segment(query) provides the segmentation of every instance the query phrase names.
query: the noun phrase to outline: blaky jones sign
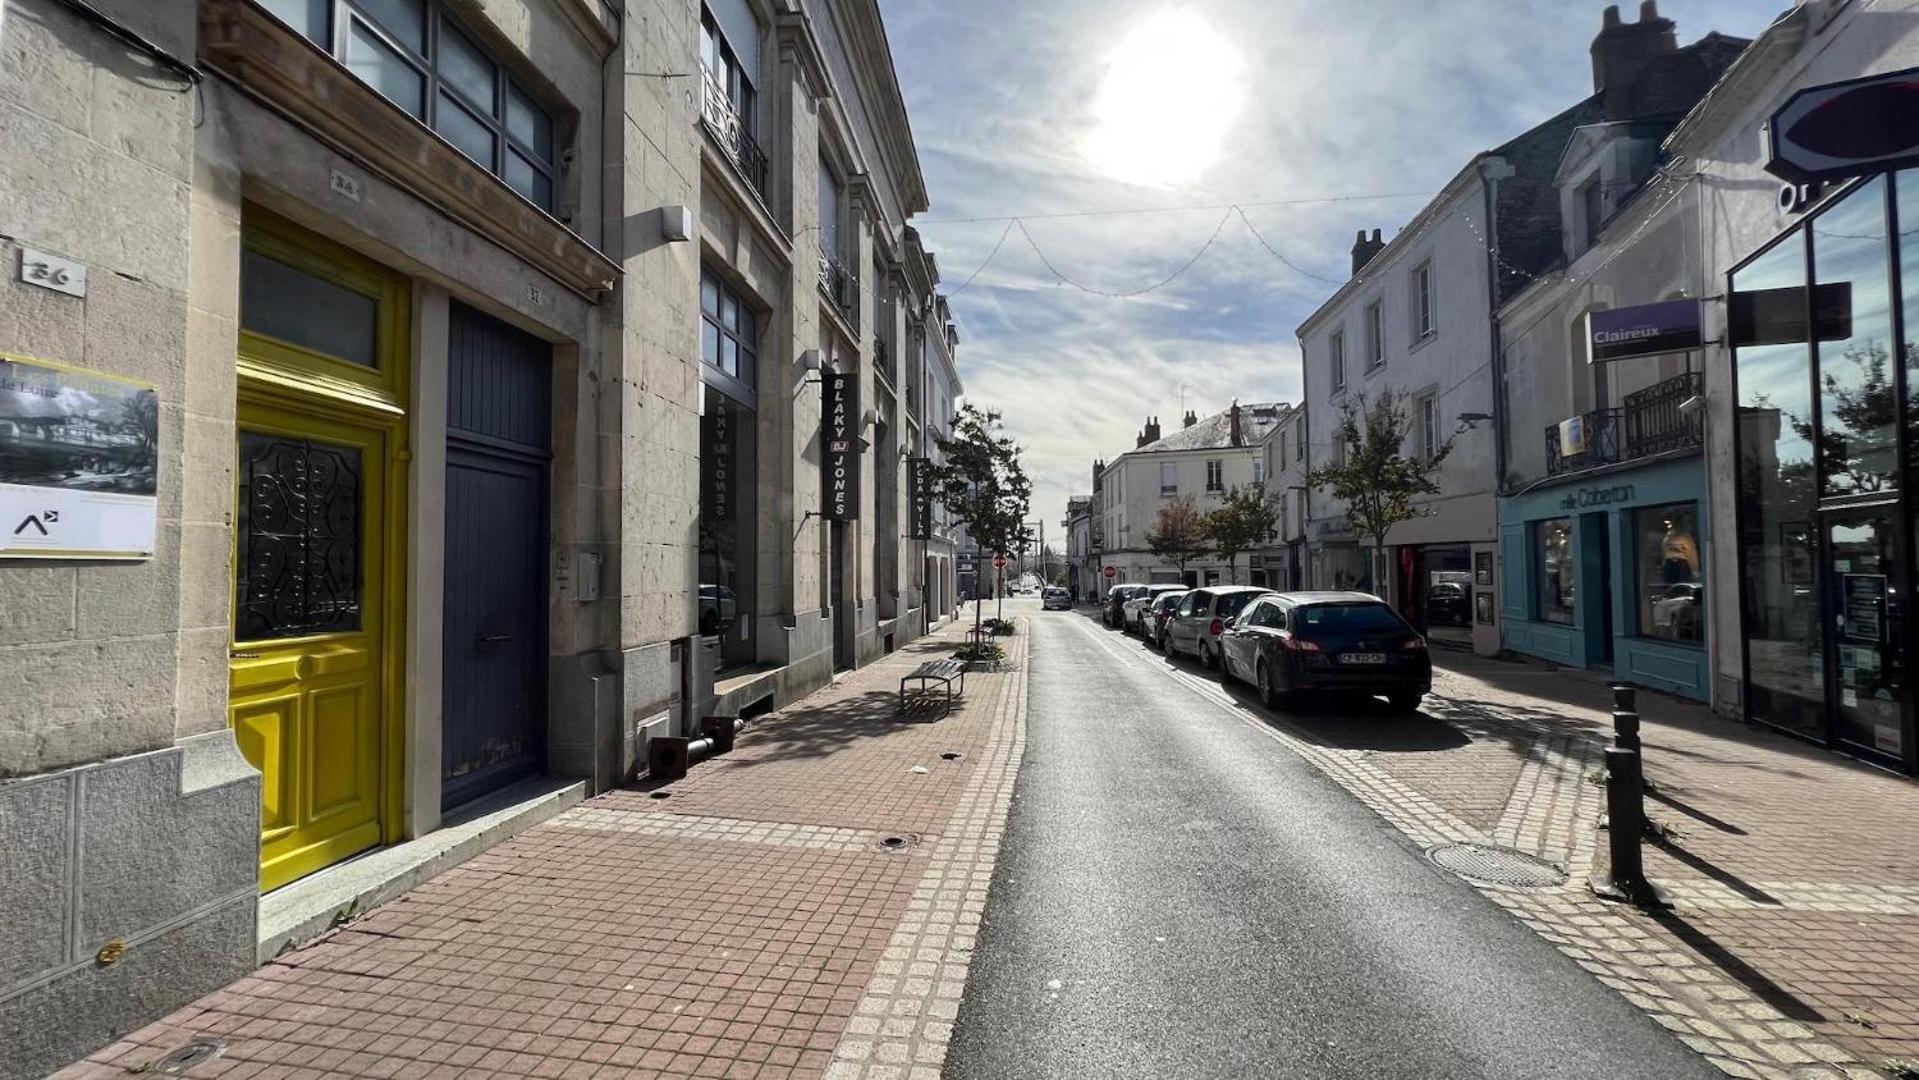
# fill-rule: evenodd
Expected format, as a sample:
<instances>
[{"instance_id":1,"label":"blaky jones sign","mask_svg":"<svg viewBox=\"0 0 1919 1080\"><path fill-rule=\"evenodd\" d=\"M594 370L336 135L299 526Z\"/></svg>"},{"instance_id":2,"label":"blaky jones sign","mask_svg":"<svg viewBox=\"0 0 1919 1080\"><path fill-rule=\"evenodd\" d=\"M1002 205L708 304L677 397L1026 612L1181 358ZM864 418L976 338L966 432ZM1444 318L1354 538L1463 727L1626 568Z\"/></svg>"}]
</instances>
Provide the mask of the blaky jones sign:
<instances>
[{"instance_id":1,"label":"blaky jones sign","mask_svg":"<svg viewBox=\"0 0 1919 1080\"><path fill-rule=\"evenodd\" d=\"M827 372L823 382L823 515L828 521L844 522L858 518L859 496L859 475L858 388L855 374L848 372Z\"/></svg>"}]
</instances>

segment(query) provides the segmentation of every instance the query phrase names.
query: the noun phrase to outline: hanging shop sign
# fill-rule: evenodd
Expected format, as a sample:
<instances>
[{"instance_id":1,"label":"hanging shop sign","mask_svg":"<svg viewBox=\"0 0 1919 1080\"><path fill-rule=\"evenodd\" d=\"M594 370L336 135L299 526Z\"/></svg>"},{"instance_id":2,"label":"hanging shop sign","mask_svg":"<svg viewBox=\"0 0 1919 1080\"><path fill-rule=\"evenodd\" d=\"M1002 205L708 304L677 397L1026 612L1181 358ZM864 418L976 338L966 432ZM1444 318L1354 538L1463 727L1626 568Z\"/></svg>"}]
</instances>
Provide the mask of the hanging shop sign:
<instances>
[{"instance_id":1,"label":"hanging shop sign","mask_svg":"<svg viewBox=\"0 0 1919 1080\"><path fill-rule=\"evenodd\" d=\"M1560 452L1562 456L1570 457L1585 453L1589 448L1588 425L1584 415L1577 415L1561 421L1558 426Z\"/></svg>"},{"instance_id":2,"label":"hanging shop sign","mask_svg":"<svg viewBox=\"0 0 1919 1080\"><path fill-rule=\"evenodd\" d=\"M933 502L933 483L929 472L931 465L930 459L923 457L909 458L909 499L911 511L911 522L910 539L927 540L932 536Z\"/></svg>"},{"instance_id":3,"label":"hanging shop sign","mask_svg":"<svg viewBox=\"0 0 1919 1080\"><path fill-rule=\"evenodd\" d=\"M1599 363L1699 349L1702 342L1700 306L1696 299L1682 299L1615 309L1592 311L1586 317L1590 362Z\"/></svg>"},{"instance_id":4,"label":"hanging shop sign","mask_svg":"<svg viewBox=\"0 0 1919 1080\"><path fill-rule=\"evenodd\" d=\"M158 401L156 388L145 383L14 354L0 353L0 557L126 559L147 558L154 553L157 513Z\"/></svg>"},{"instance_id":5,"label":"hanging shop sign","mask_svg":"<svg viewBox=\"0 0 1919 1080\"><path fill-rule=\"evenodd\" d=\"M1890 170L1919 162L1919 67L1803 89L1788 98L1772 115L1768 127L1770 150L1766 170L1792 183L1839 179Z\"/></svg>"},{"instance_id":6,"label":"hanging shop sign","mask_svg":"<svg viewBox=\"0 0 1919 1080\"><path fill-rule=\"evenodd\" d=\"M824 502L823 516L830 521L843 523L858 518L859 494L858 389L855 375L850 372L827 372L823 377L823 453L822 457Z\"/></svg>"},{"instance_id":7,"label":"hanging shop sign","mask_svg":"<svg viewBox=\"0 0 1919 1080\"><path fill-rule=\"evenodd\" d=\"M1728 342L1735 347L1806 343L1808 339L1808 289L1800 286L1731 292L1728 302ZM1844 281L1815 285L1810 291L1811 317L1818 341L1844 341L1852 336L1852 306L1851 283Z\"/></svg>"}]
</instances>

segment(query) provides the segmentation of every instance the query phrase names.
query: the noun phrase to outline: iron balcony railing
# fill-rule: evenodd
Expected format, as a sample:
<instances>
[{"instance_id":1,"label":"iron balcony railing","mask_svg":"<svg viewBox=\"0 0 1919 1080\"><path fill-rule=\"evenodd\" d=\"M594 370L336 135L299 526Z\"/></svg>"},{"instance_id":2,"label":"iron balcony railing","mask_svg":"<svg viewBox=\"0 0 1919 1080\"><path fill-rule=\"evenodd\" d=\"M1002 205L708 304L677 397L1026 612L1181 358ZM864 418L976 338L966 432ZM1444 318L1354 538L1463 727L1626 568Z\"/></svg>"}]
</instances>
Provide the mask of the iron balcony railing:
<instances>
[{"instance_id":1,"label":"iron balcony railing","mask_svg":"<svg viewBox=\"0 0 1919 1080\"><path fill-rule=\"evenodd\" d=\"M823 253L820 257L820 281L823 288L849 322L857 326L859 310L859 286L857 274L835 255Z\"/></svg>"},{"instance_id":2,"label":"iron balcony railing","mask_svg":"<svg viewBox=\"0 0 1919 1080\"><path fill-rule=\"evenodd\" d=\"M724 86L709 71L704 73L701 119L704 125L761 199L767 198L768 172L767 157L751 134L744 120L736 110Z\"/></svg>"},{"instance_id":3,"label":"iron balcony railing","mask_svg":"<svg viewBox=\"0 0 1919 1080\"><path fill-rule=\"evenodd\" d=\"M1703 392L1703 376L1699 373L1686 373L1626 396L1621 406L1596 410L1580 415L1584 444L1562 440L1562 425L1554 424L1544 429L1549 477L1701 446L1702 438L1701 412L1682 409L1682 404Z\"/></svg>"}]
</instances>

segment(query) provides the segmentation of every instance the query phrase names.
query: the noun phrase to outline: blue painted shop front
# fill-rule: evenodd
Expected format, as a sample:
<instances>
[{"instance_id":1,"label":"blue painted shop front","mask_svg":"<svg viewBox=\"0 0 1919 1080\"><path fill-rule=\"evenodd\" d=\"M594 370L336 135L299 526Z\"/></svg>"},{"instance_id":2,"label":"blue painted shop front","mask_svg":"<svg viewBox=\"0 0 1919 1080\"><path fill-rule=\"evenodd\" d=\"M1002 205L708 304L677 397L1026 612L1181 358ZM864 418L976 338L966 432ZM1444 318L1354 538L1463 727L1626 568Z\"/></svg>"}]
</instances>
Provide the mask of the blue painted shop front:
<instances>
[{"instance_id":1,"label":"blue painted shop front","mask_svg":"<svg viewBox=\"0 0 1919 1080\"><path fill-rule=\"evenodd\" d=\"M1610 668L1621 680L1709 701L1710 679L1707 648L1704 550L1708 535L1702 458L1692 453L1621 470L1572 476L1500 500L1501 616L1503 645L1514 651L1576 668Z\"/></svg>"}]
</instances>

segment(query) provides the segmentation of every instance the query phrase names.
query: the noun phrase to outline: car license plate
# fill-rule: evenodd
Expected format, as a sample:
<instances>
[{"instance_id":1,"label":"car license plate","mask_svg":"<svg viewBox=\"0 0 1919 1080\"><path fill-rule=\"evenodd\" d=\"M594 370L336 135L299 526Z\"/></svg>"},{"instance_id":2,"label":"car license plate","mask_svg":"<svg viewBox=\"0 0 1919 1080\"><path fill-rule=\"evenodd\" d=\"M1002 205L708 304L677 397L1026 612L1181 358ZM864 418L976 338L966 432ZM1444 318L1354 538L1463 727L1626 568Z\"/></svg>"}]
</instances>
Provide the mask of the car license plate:
<instances>
[{"instance_id":1,"label":"car license plate","mask_svg":"<svg viewBox=\"0 0 1919 1080\"><path fill-rule=\"evenodd\" d=\"M1342 655L1342 662L1349 664L1360 664L1377 665L1386 663L1386 657L1384 653L1369 652L1365 653L1347 653Z\"/></svg>"}]
</instances>

